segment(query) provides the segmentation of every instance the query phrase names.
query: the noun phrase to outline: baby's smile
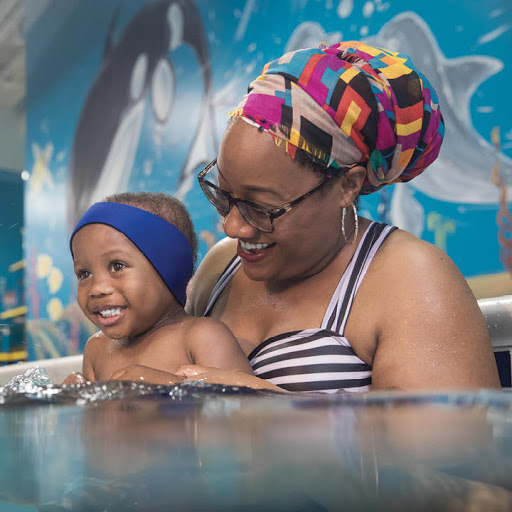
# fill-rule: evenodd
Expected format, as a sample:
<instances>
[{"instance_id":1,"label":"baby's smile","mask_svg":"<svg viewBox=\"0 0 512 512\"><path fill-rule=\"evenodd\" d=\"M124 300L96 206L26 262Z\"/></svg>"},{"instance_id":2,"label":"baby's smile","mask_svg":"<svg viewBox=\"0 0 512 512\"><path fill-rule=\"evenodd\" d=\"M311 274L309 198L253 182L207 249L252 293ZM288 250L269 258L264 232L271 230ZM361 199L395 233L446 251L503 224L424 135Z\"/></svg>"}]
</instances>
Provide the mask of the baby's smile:
<instances>
[{"instance_id":1,"label":"baby's smile","mask_svg":"<svg viewBox=\"0 0 512 512\"><path fill-rule=\"evenodd\" d=\"M117 308L112 308L98 311L98 312L103 318L115 316L119 315L121 312L122 307L115 307Z\"/></svg>"},{"instance_id":2,"label":"baby's smile","mask_svg":"<svg viewBox=\"0 0 512 512\"><path fill-rule=\"evenodd\" d=\"M110 307L102 309L95 311L96 318L97 318L99 323L103 326L110 326L116 323L121 318L124 316L125 307L117 306L115 307Z\"/></svg>"}]
</instances>

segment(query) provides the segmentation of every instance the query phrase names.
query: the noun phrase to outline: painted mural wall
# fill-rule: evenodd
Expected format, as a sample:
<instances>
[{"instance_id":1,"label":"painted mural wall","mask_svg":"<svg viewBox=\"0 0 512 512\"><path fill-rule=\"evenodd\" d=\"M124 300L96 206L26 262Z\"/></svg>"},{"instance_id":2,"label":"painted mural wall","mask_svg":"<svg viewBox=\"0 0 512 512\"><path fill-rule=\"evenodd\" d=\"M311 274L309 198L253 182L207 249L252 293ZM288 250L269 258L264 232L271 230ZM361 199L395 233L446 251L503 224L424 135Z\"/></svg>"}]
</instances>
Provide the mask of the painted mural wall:
<instances>
[{"instance_id":1,"label":"painted mural wall","mask_svg":"<svg viewBox=\"0 0 512 512\"><path fill-rule=\"evenodd\" d=\"M191 212L201 242L200 257L223 234L218 215L202 195L195 178L198 171L216 156L219 140L226 125L227 114L268 60L300 47L358 39L392 50L408 53L437 89L446 124L446 138L438 160L421 176L407 184L396 185L361 199L361 215L395 224L442 248L452 257L479 297L512 294L512 221L508 197L512 186L512 113L508 96L512 79L512 7L509 0L432 0L428 2L387 0L178 0L105 2L101 0L77 0L73 2L52 2L27 34L27 128L26 163L30 175L25 202L25 252L30 360L80 353L88 336L96 330L84 320L75 302L76 284L68 243L71 227L89 205L109 194L124 190L163 191L181 197Z\"/></svg>"},{"instance_id":2,"label":"painted mural wall","mask_svg":"<svg viewBox=\"0 0 512 512\"><path fill-rule=\"evenodd\" d=\"M0 312L9 310L24 305L23 288L22 242L23 210L23 184L19 173L0 169L0 186L4 199L0 204Z\"/></svg>"}]
</instances>

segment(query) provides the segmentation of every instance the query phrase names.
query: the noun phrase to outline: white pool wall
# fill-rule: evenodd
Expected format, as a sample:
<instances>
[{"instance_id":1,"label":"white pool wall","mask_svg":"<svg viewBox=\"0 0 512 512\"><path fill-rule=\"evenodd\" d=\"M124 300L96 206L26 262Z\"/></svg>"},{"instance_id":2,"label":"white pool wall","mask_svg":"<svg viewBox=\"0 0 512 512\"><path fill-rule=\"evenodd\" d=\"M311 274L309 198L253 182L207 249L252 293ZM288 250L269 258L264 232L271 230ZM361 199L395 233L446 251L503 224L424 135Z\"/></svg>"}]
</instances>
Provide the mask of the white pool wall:
<instances>
[{"instance_id":1,"label":"white pool wall","mask_svg":"<svg viewBox=\"0 0 512 512\"><path fill-rule=\"evenodd\" d=\"M4 386L14 377L24 373L30 369L39 366L47 370L52 383L57 384L61 383L70 373L82 370L82 355L75 355L43 360L22 362L8 365L0 367L0 386Z\"/></svg>"}]
</instances>

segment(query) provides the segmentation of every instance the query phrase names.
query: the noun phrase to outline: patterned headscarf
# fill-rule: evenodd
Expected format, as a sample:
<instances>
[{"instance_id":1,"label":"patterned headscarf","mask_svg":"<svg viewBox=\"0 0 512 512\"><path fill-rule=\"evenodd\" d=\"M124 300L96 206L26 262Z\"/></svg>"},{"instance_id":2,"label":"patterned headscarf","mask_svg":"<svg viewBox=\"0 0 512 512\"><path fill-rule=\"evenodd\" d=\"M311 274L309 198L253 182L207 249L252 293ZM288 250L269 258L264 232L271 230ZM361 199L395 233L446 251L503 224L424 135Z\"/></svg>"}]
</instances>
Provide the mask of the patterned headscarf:
<instances>
[{"instance_id":1,"label":"patterned headscarf","mask_svg":"<svg viewBox=\"0 0 512 512\"><path fill-rule=\"evenodd\" d=\"M239 116L270 133L278 145L284 141L287 153L294 159L298 147L313 156L313 160L337 169L358 163L367 167L367 173L361 193L368 194L388 184L409 181L420 173L437 158L444 135L444 121L439 107L437 94L426 78L415 67L408 56L350 40L325 48L308 48L289 53L265 65L261 75L250 84L248 92L229 117Z\"/></svg>"}]
</instances>

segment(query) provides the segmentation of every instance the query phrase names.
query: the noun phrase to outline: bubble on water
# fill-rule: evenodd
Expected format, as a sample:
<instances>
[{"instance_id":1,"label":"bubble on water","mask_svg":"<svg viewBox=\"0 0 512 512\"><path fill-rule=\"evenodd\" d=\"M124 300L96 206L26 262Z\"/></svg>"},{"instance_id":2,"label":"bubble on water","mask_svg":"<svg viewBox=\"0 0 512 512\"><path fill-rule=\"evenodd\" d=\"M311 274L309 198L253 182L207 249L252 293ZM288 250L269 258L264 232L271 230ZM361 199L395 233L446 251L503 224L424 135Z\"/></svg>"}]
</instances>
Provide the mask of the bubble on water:
<instances>
[{"instance_id":1,"label":"bubble on water","mask_svg":"<svg viewBox=\"0 0 512 512\"><path fill-rule=\"evenodd\" d=\"M33 367L28 370L23 374L16 376L9 381L4 388L6 390L10 390L22 392L30 392L40 387L51 385L51 382L47 370L38 366Z\"/></svg>"}]
</instances>

